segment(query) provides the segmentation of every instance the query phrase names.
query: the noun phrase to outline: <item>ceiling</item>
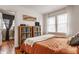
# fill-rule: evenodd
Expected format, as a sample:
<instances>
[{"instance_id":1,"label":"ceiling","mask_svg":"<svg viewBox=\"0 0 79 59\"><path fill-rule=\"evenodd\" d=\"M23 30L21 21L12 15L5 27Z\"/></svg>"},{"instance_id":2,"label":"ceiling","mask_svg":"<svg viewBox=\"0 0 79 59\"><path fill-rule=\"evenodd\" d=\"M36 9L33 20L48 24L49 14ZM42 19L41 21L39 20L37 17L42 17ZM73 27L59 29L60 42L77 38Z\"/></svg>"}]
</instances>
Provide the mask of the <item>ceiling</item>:
<instances>
[{"instance_id":1,"label":"ceiling","mask_svg":"<svg viewBox=\"0 0 79 59\"><path fill-rule=\"evenodd\" d=\"M23 5L21 6L27 8L32 9L37 12L43 14L55 11L63 8L67 6L65 5Z\"/></svg>"}]
</instances>

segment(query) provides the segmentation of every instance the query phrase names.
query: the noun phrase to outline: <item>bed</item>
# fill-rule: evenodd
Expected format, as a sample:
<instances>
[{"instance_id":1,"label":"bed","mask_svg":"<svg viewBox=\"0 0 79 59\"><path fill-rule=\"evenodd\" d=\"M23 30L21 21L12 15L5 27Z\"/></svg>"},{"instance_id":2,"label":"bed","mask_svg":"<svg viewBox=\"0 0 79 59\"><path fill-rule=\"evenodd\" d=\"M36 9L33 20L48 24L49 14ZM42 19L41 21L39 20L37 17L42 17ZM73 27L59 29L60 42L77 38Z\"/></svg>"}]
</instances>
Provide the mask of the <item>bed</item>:
<instances>
[{"instance_id":1,"label":"bed","mask_svg":"<svg viewBox=\"0 0 79 59\"><path fill-rule=\"evenodd\" d=\"M33 44L33 46L30 45L26 43L27 44L23 43L20 48L22 52L23 50L25 53L32 54L75 54L79 53L79 49L78 46L72 46L68 45L68 40L70 40L70 38L68 37L50 37L52 38L48 38L47 40L38 41Z\"/></svg>"}]
</instances>

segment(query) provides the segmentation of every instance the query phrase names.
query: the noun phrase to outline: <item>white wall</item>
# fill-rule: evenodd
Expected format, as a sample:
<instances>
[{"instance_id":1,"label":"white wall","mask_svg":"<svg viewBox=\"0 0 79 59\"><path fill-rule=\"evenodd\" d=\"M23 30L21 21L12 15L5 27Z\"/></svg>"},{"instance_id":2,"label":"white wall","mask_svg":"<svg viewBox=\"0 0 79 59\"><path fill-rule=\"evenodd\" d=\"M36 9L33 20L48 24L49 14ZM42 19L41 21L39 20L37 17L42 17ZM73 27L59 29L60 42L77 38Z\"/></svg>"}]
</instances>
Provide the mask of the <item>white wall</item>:
<instances>
[{"instance_id":1,"label":"white wall","mask_svg":"<svg viewBox=\"0 0 79 59\"><path fill-rule=\"evenodd\" d=\"M2 43L2 33L1 30L2 32L2 27L1 23L2 19L2 13L0 13L0 46Z\"/></svg>"},{"instance_id":2,"label":"white wall","mask_svg":"<svg viewBox=\"0 0 79 59\"><path fill-rule=\"evenodd\" d=\"M69 6L68 9L68 11L70 14L69 18L70 16L69 21L69 31L71 35L73 35L78 32L79 32L79 6Z\"/></svg>"},{"instance_id":3,"label":"white wall","mask_svg":"<svg viewBox=\"0 0 79 59\"><path fill-rule=\"evenodd\" d=\"M68 34L72 35L70 36L77 34L75 33L79 32L79 6L67 6L65 9L66 13L67 11L69 16L68 19ZM44 16L43 20L44 18L44 24L43 22L44 26L43 24L44 30L46 29L46 22L45 22L47 17L55 14L56 13L58 13L56 11L51 13L46 14L42 15ZM61 9L62 10L57 10L59 11L63 10ZM44 32L45 32L46 31L44 31Z\"/></svg>"},{"instance_id":4,"label":"white wall","mask_svg":"<svg viewBox=\"0 0 79 59\"><path fill-rule=\"evenodd\" d=\"M28 24L26 25L33 26L34 24L34 22L32 21L24 21L22 17L23 15L27 15L32 16L37 18L36 22L37 21L40 22L41 26L41 29L42 27L42 15L41 15L35 11L30 9L19 6L10 6L6 5L8 6L0 6L0 10L1 9L7 10L14 11L16 16L15 19L15 47L19 46L18 45L18 26L21 24ZM42 29L42 30L43 30L44 29Z\"/></svg>"},{"instance_id":5,"label":"white wall","mask_svg":"<svg viewBox=\"0 0 79 59\"><path fill-rule=\"evenodd\" d=\"M46 35L47 31L46 28L47 30L47 21L48 17L50 17L55 16L60 14L65 13L67 12L67 8L61 8L63 9L56 10L53 12L48 13L44 14L43 15L43 21L44 19L43 23L43 27L44 31L43 31Z\"/></svg>"}]
</instances>

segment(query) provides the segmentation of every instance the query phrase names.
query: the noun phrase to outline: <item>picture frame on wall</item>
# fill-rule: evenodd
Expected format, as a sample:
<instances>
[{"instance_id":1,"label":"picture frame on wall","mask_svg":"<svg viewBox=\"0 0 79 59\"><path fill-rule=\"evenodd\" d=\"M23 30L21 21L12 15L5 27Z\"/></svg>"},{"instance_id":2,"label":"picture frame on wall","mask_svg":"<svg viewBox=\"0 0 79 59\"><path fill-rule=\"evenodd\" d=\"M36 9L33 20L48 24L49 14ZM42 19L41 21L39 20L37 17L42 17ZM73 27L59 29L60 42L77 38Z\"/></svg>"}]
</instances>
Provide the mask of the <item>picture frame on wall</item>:
<instances>
[{"instance_id":1,"label":"picture frame on wall","mask_svg":"<svg viewBox=\"0 0 79 59\"><path fill-rule=\"evenodd\" d=\"M35 21L36 19L36 17L29 16L27 15L23 15L23 20L30 21Z\"/></svg>"}]
</instances>

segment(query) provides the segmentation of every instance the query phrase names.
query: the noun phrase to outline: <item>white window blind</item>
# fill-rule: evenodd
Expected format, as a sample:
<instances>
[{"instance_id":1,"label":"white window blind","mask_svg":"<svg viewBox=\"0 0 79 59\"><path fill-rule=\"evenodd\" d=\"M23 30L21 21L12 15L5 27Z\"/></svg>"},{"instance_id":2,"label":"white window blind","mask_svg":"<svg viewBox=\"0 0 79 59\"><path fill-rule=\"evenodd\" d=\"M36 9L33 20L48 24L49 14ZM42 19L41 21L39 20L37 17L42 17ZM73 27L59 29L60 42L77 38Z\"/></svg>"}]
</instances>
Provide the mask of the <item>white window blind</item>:
<instances>
[{"instance_id":1,"label":"white window blind","mask_svg":"<svg viewBox=\"0 0 79 59\"><path fill-rule=\"evenodd\" d=\"M67 33L68 29L68 19L67 21L68 16L67 13L63 13L63 14L56 15L51 17L48 17L47 22L47 32L58 32Z\"/></svg>"},{"instance_id":2,"label":"white window blind","mask_svg":"<svg viewBox=\"0 0 79 59\"><path fill-rule=\"evenodd\" d=\"M67 18L67 13L63 14L61 14L57 16L57 28L58 26L57 31L60 32L67 33L67 28L68 30L67 23L68 25Z\"/></svg>"},{"instance_id":3,"label":"white window blind","mask_svg":"<svg viewBox=\"0 0 79 59\"><path fill-rule=\"evenodd\" d=\"M47 20L47 32L55 32L55 16L51 17L50 16Z\"/></svg>"}]
</instances>

